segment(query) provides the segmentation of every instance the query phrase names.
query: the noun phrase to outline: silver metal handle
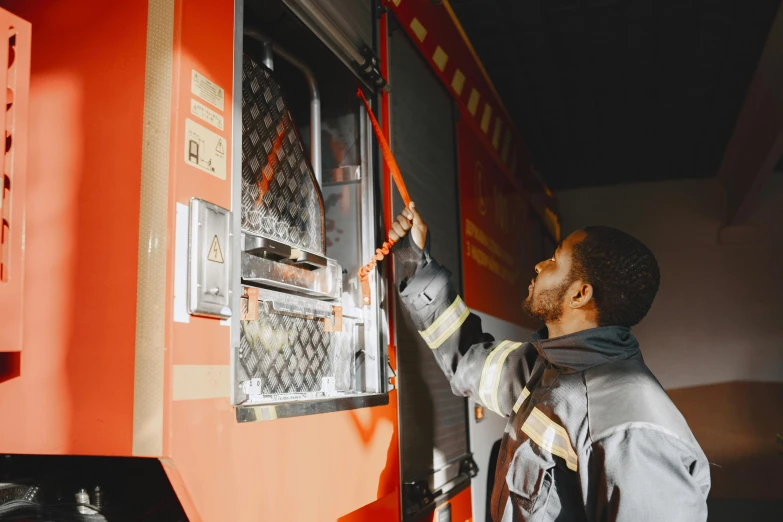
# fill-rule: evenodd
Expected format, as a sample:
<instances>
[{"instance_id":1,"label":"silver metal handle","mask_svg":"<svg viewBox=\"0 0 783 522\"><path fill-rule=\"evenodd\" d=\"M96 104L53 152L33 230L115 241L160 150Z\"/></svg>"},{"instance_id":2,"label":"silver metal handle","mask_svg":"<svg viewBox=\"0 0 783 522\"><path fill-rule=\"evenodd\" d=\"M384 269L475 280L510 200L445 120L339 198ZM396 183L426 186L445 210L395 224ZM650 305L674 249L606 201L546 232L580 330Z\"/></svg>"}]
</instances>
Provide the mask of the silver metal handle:
<instances>
[{"instance_id":1,"label":"silver metal handle","mask_svg":"<svg viewBox=\"0 0 783 522\"><path fill-rule=\"evenodd\" d=\"M334 314L330 311L320 310L292 303L286 303L281 301L271 300L267 300L265 301L260 301L268 304L270 308L270 312L280 314L291 315L306 318L312 318L331 319Z\"/></svg>"}]
</instances>

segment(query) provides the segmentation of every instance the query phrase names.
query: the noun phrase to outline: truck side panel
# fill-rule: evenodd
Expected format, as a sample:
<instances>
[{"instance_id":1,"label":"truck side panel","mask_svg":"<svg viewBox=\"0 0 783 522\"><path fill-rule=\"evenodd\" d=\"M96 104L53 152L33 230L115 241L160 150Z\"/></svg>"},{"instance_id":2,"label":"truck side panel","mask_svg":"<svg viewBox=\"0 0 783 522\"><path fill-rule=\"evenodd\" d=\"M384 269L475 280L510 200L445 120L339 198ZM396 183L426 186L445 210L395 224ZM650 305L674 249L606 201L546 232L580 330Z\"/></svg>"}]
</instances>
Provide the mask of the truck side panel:
<instances>
[{"instance_id":1,"label":"truck side panel","mask_svg":"<svg viewBox=\"0 0 783 522\"><path fill-rule=\"evenodd\" d=\"M10 453L126 455L130 453L133 398L133 374L141 148L147 3L54 0L49 2L6 1L3 7L33 23L33 35L29 125L24 318L24 345L19 376L0 383L0 412L4 425L15 428L0 430L0 449Z\"/></svg>"}]
</instances>

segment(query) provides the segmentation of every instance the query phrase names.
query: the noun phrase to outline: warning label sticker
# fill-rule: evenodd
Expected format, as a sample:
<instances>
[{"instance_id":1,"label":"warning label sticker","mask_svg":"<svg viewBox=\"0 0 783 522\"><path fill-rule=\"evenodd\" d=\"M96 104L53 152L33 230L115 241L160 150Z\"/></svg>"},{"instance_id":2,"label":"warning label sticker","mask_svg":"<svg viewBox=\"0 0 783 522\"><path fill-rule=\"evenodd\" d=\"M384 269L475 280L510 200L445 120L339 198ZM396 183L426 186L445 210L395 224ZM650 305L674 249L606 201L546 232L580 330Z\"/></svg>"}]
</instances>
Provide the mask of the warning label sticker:
<instances>
[{"instance_id":1,"label":"warning label sticker","mask_svg":"<svg viewBox=\"0 0 783 522\"><path fill-rule=\"evenodd\" d=\"M217 235L215 235L211 244L207 259L214 262L220 263L224 263L224 259L219 243Z\"/></svg>"},{"instance_id":2,"label":"warning label sticker","mask_svg":"<svg viewBox=\"0 0 783 522\"><path fill-rule=\"evenodd\" d=\"M223 112L224 109L224 90L216 84L195 70L192 70L191 87L191 92L195 95L211 104Z\"/></svg>"},{"instance_id":3,"label":"warning label sticker","mask_svg":"<svg viewBox=\"0 0 783 522\"><path fill-rule=\"evenodd\" d=\"M185 161L189 164L225 181L227 168L225 139L212 131L188 118L185 124L185 152Z\"/></svg>"},{"instance_id":4,"label":"warning label sticker","mask_svg":"<svg viewBox=\"0 0 783 522\"><path fill-rule=\"evenodd\" d=\"M195 99L191 99L191 114L202 120L206 121L220 130L224 130L224 118L220 115Z\"/></svg>"}]
</instances>

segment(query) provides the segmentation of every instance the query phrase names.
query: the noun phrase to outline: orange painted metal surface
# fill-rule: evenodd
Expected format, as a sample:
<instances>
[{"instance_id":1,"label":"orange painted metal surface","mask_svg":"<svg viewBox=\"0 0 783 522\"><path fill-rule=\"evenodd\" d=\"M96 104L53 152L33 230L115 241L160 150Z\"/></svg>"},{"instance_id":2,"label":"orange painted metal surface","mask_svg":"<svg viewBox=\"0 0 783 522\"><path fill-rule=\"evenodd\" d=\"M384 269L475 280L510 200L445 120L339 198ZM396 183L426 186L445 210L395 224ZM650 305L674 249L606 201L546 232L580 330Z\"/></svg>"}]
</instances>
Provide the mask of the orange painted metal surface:
<instances>
[{"instance_id":1,"label":"orange painted metal surface","mask_svg":"<svg viewBox=\"0 0 783 522\"><path fill-rule=\"evenodd\" d=\"M27 137L31 40L31 27L28 22L0 8L0 87L4 93L5 102L0 109L0 121L5 122L2 170L0 174L0 311L0 382L18 374L20 356L18 352L22 349L23 321L24 245L25 195L27 164Z\"/></svg>"},{"instance_id":2,"label":"orange painted metal surface","mask_svg":"<svg viewBox=\"0 0 783 522\"><path fill-rule=\"evenodd\" d=\"M472 522L472 511L471 492L469 488L462 491L449 501L452 507L452 521L457 522L461 521L468 522Z\"/></svg>"},{"instance_id":3,"label":"orange painted metal surface","mask_svg":"<svg viewBox=\"0 0 783 522\"><path fill-rule=\"evenodd\" d=\"M54 0L46 2L4 1L4 8L32 23L33 36L30 90L26 200L26 246L23 321L24 344L18 376L0 383L0 414L7 429L0 430L0 451L14 453L128 455L131 447L139 197L147 3L133 2L107 3L96 0Z\"/></svg>"},{"instance_id":4,"label":"orange painted metal surface","mask_svg":"<svg viewBox=\"0 0 783 522\"><path fill-rule=\"evenodd\" d=\"M30 99L24 303L24 342L19 375L0 382L0 415L13 430L0 430L0 453L132 456L133 436L136 296L148 2L107 3L96 0L52 0L45 3L11 0L3 6L34 24ZM175 400L172 391L175 365L228 367L230 363L229 329L216 320L192 317L187 324L173 321L176 206L197 197L231 209L231 155L225 181L186 164L184 156L184 124L190 114L192 70L198 71L225 90L224 131L211 128L231 145L234 48L234 1L177 0L175 4L169 162L168 255L166 286L163 418L161 461L191 521L325 520L368 521L400 520L398 420L396 391L390 394L388 406L239 425L228 397ZM451 501L465 511L462 521L471 517L468 489ZM382 107L385 131L388 136L388 104L386 98ZM389 202L384 201L387 216L392 217Z\"/></svg>"}]
</instances>

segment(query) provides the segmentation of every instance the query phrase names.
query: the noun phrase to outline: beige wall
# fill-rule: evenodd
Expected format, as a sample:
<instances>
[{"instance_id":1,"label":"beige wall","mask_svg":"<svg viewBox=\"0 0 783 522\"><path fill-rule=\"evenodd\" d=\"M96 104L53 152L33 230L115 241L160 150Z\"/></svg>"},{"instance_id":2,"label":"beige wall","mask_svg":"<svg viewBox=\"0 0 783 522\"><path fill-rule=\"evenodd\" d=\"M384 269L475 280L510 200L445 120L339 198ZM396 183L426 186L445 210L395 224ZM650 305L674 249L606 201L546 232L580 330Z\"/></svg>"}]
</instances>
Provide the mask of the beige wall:
<instances>
[{"instance_id":1,"label":"beige wall","mask_svg":"<svg viewBox=\"0 0 783 522\"><path fill-rule=\"evenodd\" d=\"M783 460L775 441L776 432L783 434L783 176L776 173L766 187L762 200L745 228L724 229L724 192L715 180L691 180L633 184L566 191L559 193L564 234L588 225L606 225L620 228L642 240L654 251L661 267L661 288L649 316L634 329L646 361L685 416L713 466L710 520L783 520Z\"/></svg>"},{"instance_id":2,"label":"beige wall","mask_svg":"<svg viewBox=\"0 0 783 522\"><path fill-rule=\"evenodd\" d=\"M567 191L558 194L563 217L564 234L587 225L607 225L622 229L640 239L654 251L661 267L661 288L649 316L633 330L641 343L645 361L667 389L734 381L783 382L783 176L777 175L767 188L764 199L751 220L754 230L721 230L724 197L720 185L714 180L696 180L635 184ZM735 244L721 244L719 235L729 236L733 232Z\"/></svg>"},{"instance_id":3,"label":"beige wall","mask_svg":"<svg viewBox=\"0 0 783 522\"><path fill-rule=\"evenodd\" d=\"M783 457L775 440L775 433L783 433L783 383L735 382L667 391L669 395L687 419L696 437L713 466L711 472L713 484L711 495L718 498L767 499L783 499Z\"/></svg>"}]
</instances>

